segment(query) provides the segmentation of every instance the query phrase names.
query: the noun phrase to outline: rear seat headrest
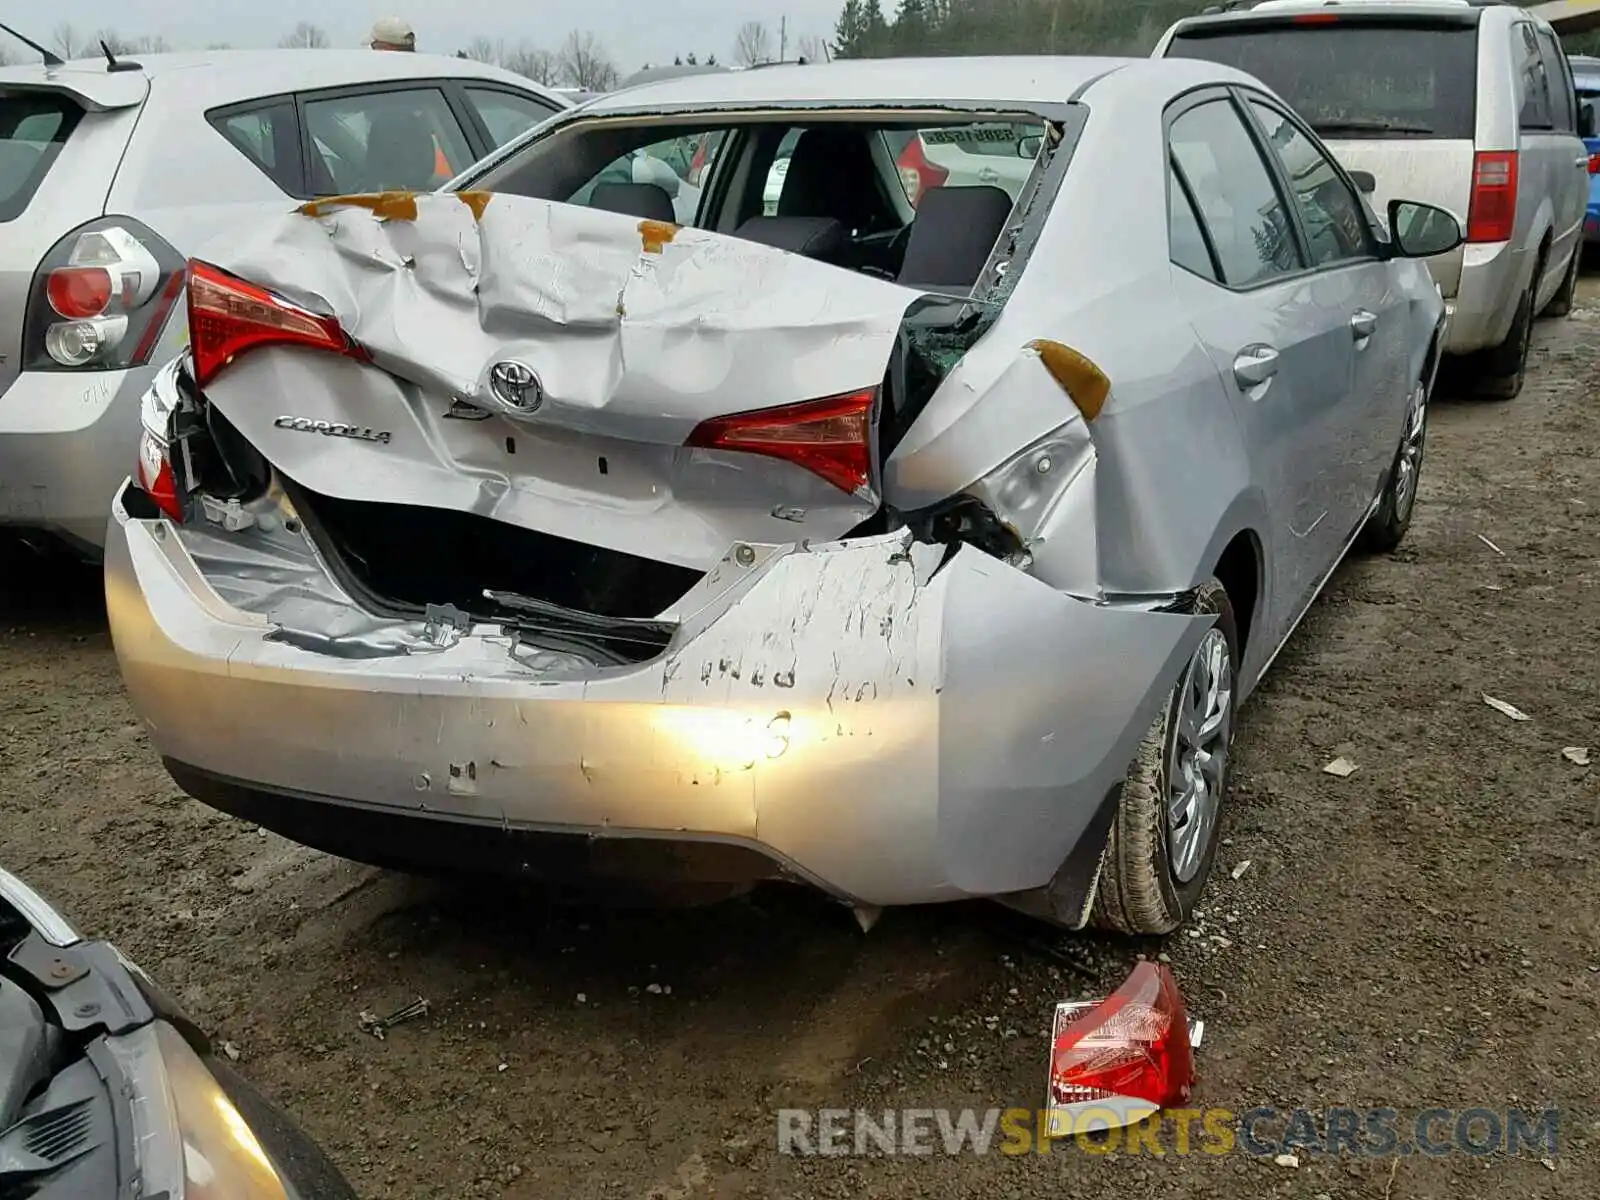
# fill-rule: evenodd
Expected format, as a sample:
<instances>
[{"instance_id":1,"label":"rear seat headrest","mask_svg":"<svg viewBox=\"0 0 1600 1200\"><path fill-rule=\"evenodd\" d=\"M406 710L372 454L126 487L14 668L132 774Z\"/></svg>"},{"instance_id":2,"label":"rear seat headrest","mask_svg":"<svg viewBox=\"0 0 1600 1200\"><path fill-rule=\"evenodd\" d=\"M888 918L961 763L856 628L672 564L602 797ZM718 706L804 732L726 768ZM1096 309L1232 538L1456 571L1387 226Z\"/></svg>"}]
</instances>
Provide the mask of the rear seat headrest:
<instances>
[{"instance_id":1,"label":"rear seat headrest","mask_svg":"<svg viewBox=\"0 0 1600 1200\"><path fill-rule=\"evenodd\" d=\"M846 242L844 226L837 219L821 217L781 216L757 216L747 220L735 230L734 236L822 261L830 261L842 253Z\"/></svg>"},{"instance_id":2,"label":"rear seat headrest","mask_svg":"<svg viewBox=\"0 0 1600 1200\"><path fill-rule=\"evenodd\" d=\"M1008 193L995 186L943 186L930 189L921 196L897 281L912 287L967 290L975 285L998 238L1004 230L1014 205Z\"/></svg>"},{"instance_id":3,"label":"rear seat headrest","mask_svg":"<svg viewBox=\"0 0 1600 1200\"><path fill-rule=\"evenodd\" d=\"M648 183L604 183L594 187L589 203L590 207L649 220L676 224L676 215L671 198L663 187Z\"/></svg>"}]
</instances>

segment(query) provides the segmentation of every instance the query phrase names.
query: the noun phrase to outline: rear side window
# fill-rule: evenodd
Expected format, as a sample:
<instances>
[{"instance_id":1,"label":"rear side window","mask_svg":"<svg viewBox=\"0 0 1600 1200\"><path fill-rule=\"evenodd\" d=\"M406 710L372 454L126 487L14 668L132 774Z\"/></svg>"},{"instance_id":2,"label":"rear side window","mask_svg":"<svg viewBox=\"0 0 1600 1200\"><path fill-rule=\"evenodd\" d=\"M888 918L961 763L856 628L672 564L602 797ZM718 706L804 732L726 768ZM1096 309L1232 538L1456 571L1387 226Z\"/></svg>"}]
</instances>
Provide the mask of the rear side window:
<instances>
[{"instance_id":1,"label":"rear side window","mask_svg":"<svg viewBox=\"0 0 1600 1200\"><path fill-rule=\"evenodd\" d=\"M496 89L467 86L465 90L471 104L488 132L494 146L500 147L555 114L557 109L533 97Z\"/></svg>"},{"instance_id":2,"label":"rear side window","mask_svg":"<svg viewBox=\"0 0 1600 1200\"><path fill-rule=\"evenodd\" d=\"M289 195L303 194L299 127L293 103L286 101L278 101L249 108L236 108L207 114L211 123L233 147L248 158Z\"/></svg>"},{"instance_id":3,"label":"rear side window","mask_svg":"<svg viewBox=\"0 0 1600 1200\"><path fill-rule=\"evenodd\" d=\"M1220 282L1196 212L1187 192L1173 167L1169 164L1168 182L1170 258L1173 263L1207 280Z\"/></svg>"},{"instance_id":4,"label":"rear side window","mask_svg":"<svg viewBox=\"0 0 1600 1200\"><path fill-rule=\"evenodd\" d=\"M1472 139L1475 125L1477 27L1342 23L1282 27L1242 25L1205 37L1201 28L1174 38L1167 56L1196 58L1234 67L1256 76L1282 97L1321 137L1345 139L1423 137Z\"/></svg>"},{"instance_id":5,"label":"rear side window","mask_svg":"<svg viewBox=\"0 0 1600 1200\"><path fill-rule=\"evenodd\" d=\"M1550 93L1553 125L1560 132L1575 133L1577 128L1576 119L1575 86L1566 57L1553 35L1544 29L1538 29L1537 37Z\"/></svg>"},{"instance_id":6,"label":"rear side window","mask_svg":"<svg viewBox=\"0 0 1600 1200\"><path fill-rule=\"evenodd\" d=\"M0 222L11 222L23 213L82 116L82 108L64 96L44 94L24 95L0 96Z\"/></svg>"},{"instance_id":7,"label":"rear side window","mask_svg":"<svg viewBox=\"0 0 1600 1200\"><path fill-rule=\"evenodd\" d=\"M1272 277L1301 270L1303 266L1290 219L1263 158L1234 105L1226 99L1202 103L1174 118L1170 130L1171 157L1197 206L1221 266L1225 283L1237 288L1268 282Z\"/></svg>"},{"instance_id":8,"label":"rear side window","mask_svg":"<svg viewBox=\"0 0 1600 1200\"><path fill-rule=\"evenodd\" d=\"M1554 127L1553 107L1550 83L1532 24L1522 23L1517 25L1513 40L1513 53L1518 66L1520 101L1520 129L1532 131L1548 130Z\"/></svg>"},{"instance_id":9,"label":"rear side window","mask_svg":"<svg viewBox=\"0 0 1600 1200\"><path fill-rule=\"evenodd\" d=\"M476 160L469 143L443 92L432 87L338 95L324 99L308 98L303 107L311 145L311 191L318 196L391 190L434 190Z\"/></svg>"}]
</instances>

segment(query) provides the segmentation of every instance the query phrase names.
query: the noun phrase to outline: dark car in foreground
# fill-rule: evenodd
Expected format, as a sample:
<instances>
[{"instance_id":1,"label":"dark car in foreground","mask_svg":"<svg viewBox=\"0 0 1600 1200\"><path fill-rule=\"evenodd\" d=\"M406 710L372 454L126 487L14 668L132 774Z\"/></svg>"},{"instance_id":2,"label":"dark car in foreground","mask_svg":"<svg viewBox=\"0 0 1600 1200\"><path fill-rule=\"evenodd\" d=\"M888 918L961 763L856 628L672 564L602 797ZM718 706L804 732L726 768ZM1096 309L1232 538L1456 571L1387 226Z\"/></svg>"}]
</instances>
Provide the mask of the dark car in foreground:
<instances>
[{"instance_id":1,"label":"dark car in foreground","mask_svg":"<svg viewBox=\"0 0 1600 1200\"><path fill-rule=\"evenodd\" d=\"M212 1051L209 1041L136 967L107 942L83 939L61 915L23 882L0 868L0 1200L356 1200L333 1164L273 1105Z\"/></svg>"}]
</instances>

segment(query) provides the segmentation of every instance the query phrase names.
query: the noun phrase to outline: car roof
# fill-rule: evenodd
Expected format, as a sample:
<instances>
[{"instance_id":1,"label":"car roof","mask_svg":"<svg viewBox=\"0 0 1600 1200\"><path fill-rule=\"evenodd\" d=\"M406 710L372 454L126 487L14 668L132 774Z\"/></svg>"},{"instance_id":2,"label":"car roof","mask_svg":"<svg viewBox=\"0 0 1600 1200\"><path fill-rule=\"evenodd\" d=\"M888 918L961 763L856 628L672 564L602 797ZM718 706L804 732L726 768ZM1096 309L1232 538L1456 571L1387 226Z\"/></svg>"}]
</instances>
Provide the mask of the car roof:
<instances>
[{"instance_id":1,"label":"car roof","mask_svg":"<svg viewBox=\"0 0 1600 1200\"><path fill-rule=\"evenodd\" d=\"M764 104L839 107L878 103L892 104L923 103L936 108L942 103L1038 106L1063 104L1091 83L1110 74L1133 72L1184 87L1211 80L1249 81L1249 75L1199 60L1060 56L994 57L849 60L697 75L644 84L598 98L584 107L587 114L754 107Z\"/></svg>"},{"instance_id":2,"label":"car roof","mask_svg":"<svg viewBox=\"0 0 1600 1200\"><path fill-rule=\"evenodd\" d=\"M280 93L415 78L479 79L513 85L546 97L564 107L572 102L554 90L498 67L459 57L401 52L379 52L368 49L275 49L267 50L226 50L124 55L121 61L138 64L138 70L109 72L104 58L86 58L50 68L39 62L0 67L0 88L9 83L34 86L55 84L94 96L111 84L145 78L153 90L176 85L195 90L201 106Z\"/></svg>"}]
</instances>

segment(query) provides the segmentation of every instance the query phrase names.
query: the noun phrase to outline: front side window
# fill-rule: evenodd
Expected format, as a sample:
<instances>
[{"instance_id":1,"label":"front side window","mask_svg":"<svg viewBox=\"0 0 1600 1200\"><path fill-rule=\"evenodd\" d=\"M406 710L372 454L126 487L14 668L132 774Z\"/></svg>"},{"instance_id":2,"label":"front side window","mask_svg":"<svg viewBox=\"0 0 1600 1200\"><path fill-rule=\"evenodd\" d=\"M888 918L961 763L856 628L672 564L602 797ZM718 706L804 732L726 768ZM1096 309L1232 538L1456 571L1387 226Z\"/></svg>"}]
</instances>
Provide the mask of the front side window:
<instances>
[{"instance_id":1,"label":"front side window","mask_svg":"<svg viewBox=\"0 0 1600 1200\"><path fill-rule=\"evenodd\" d=\"M466 95L487 131L494 146L502 146L555 114L559 109L534 97L498 89L466 85Z\"/></svg>"},{"instance_id":2,"label":"front side window","mask_svg":"<svg viewBox=\"0 0 1600 1200\"><path fill-rule=\"evenodd\" d=\"M312 191L319 196L391 190L432 190L475 161L475 155L443 92L433 87L341 95L324 99L309 98L304 105L307 130L312 142Z\"/></svg>"},{"instance_id":3,"label":"front side window","mask_svg":"<svg viewBox=\"0 0 1600 1200\"><path fill-rule=\"evenodd\" d=\"M1361 202L1320 149L1278 109L1252 99L1251 106L1284 170L1304 228L1313 265L1320 266L1369 257L1374 252Z\"/></svg>"},{"instance_id":4,"label":"front side window","mask_svg":"<svg viewBox=\"0 0 1600 1200\"><path fill-rule=\"evenodd\" d=\"M1264 160L1232 101L1221 99L1196 105L1172 121L1169 134L1171 154L1195 200L1222 269L1224 281L1234 287L1248 287L1304 268L1292 224Z\"/></svg>"}]
</instances>

